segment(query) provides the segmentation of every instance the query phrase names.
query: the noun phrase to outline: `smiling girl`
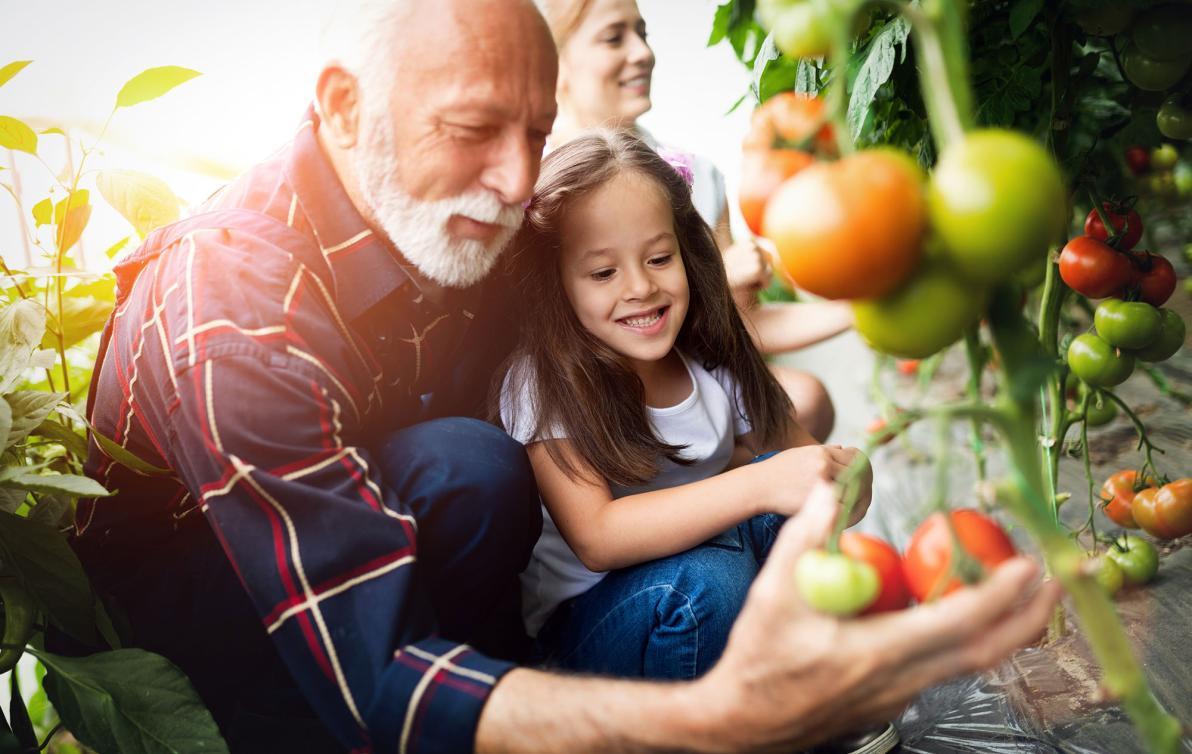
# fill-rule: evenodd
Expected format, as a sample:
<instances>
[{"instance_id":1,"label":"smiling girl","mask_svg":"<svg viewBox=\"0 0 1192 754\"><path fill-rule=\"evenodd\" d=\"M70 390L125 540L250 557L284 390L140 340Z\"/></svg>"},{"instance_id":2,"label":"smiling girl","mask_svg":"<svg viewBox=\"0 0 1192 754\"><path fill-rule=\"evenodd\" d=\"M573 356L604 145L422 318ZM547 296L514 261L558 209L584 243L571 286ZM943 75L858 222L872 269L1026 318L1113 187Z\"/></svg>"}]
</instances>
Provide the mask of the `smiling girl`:
<instances>
[{"instance_id":1,"label":"smiling girl","mask_svg":"<svg viewBox=\"0 0 1192 754\"><path fill-rule=\"evenodd\" d=\"M693 206L686 177L631 134L603 131L579 137L548 155L509 260L524 301L521 348L512 358L499 397L500 419L511 435L526 445L544 504L544 529L522 581L526 623L548 664L576 670L662 678L692 678L709 668L721 653L733 620L784 516L797 512L815 480L835 478L859 453L853 449L816 445L792 418L791 403L756 350L734 305L712 233ZM867 484L856 516L868 503Z\"/></svg>"}]
</instances>

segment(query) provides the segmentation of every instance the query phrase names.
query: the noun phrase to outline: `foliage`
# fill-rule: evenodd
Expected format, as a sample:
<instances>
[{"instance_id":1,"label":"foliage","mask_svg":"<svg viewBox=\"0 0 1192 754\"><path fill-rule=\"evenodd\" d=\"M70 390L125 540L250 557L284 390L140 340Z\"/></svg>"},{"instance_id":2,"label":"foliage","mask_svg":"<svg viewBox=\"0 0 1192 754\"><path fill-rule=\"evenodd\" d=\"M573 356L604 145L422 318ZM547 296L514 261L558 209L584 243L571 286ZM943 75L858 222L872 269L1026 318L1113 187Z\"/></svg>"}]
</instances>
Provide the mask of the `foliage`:
<instances>
[{"instance_id":1,"label":"foliage","mask_svg":"<svg viewBox=\"0 0 1192 754\"><path fill-rule=\"evenodd\" d=\"M111 494L82 471L88 451L88 425L77 408L85 398L97 336L114 307L114 280L110 272L87 271L76 249L90 226L92 190L81 185L85 179L129 222L137 238L178 217L180 201L161 179L127 170L86 171L86 163L98 144L76 145L61 128L37 132L18 118L0 115L0 146L26 154L49 170L54 180L50 193L27 209L11 170L0 175L0 184L29 219L32 234L22 241L42 253L35 268L16 271L0 260L5 282L0 289L0 503L0 599L5 614L0 674L8 674L13 698L7 720L0 719L0 751L29 751L43 748L59 727L66 727L82 744L103 751L140 752L227 751L214 722L184 675L164 658L139 650L123 649L113 623L62 531L70 529L77 500ZM119 93L112 112L155 99L199 73L169 66L149 69L129 80ZM77 166L55 174L41 155L41 136L61 137L70 153L78 152ZM61 657L45 649L47 633L67 636L86 646L112 648L85 658ZM107 438L91 435L99 447L116 461L146 473L162 473ZM20 689L17 660L24 651L36 658L33 690ZM22 72L32 61L17 61L0 68L0 87ZM108 246L109 259L130 243L131 236Z\"/></svg>"}]
</instances>

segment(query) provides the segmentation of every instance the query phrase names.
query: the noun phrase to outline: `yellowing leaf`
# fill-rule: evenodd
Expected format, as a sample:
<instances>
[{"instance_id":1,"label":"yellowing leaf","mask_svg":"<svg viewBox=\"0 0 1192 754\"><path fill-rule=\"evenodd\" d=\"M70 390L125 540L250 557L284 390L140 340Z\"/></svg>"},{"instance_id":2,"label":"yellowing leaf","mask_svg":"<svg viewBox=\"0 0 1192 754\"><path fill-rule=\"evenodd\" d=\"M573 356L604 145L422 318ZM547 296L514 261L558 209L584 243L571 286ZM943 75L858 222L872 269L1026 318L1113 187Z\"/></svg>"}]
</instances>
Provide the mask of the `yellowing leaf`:
<instances>
[{"instance_id":1,"label":"yellowing leaf","mask_svg":"<svg viewBox=\"0 0 1192 754\"><path fill-rule=\"evenodd\" d=\"M28 60L22 61L15 61L0 68L0 87L6 83L33 61Z\"/></svg>"},{"instance_id":2,"label":"yellowing leaf","mask_svg":"<svg viewBox=\"0 0 1192 754\"><path fill-rule=\"evenodd\" d=\"M193 70L176 66L163 66L148 69L135 76L124 85L117 96L116 107L127 107L158 98L177 86L202 74Z\"/></svg>"},{"instance_id":3,"label":"yellowing leaf","mask_svg":"<svg viewBox=\"0 0 1192 754\"><path fill-rule=\"evenodd\" d=\"M66 138L66 133L62 129L58 127L52 127L44 129L39 133L44 135L53 134L60 135Z\"/></svg>"},{"instance_id":4,"label":"yellowing leaf","mask_svg":"<svg viewBox=\"0 0 1192 754\"><path fill-rule=\"evenodd\" d=\"M37 228L49 224L53 223L53 203L51 199L47 197L33 206L31 211Z\"/></svg>"},{"instance_id":5,"label":"yellowing leaf","mask_svg":"<svg viewBox=\"0 0 1192 754\"><path fill-rule=\"evenodd\" d=\"M37 134L25 123L9 116L0 116L0 147L21 151L31 154L36 154L38 141Z\"/></svg>"},{"instance_id":6,"label":"yellowing leaf","mask_svg":"<svg viewBox=\"0 0 1192 754\"><path fill-rule=\"evenodd\" d=\"M89 204L89 191L85 189L79 189L58 202L54 206L53 221L56 225L62 222L68 207L71 209L79 208Z\"/></svg>"},{"instance_id":7,"label":"yellowing leaf","mask_svg":"<svg viewBox=\"0 0 1192 754\"><path fill-rule=\"evenodd\" d=\"M132 224L140 236L144 237L155 229L178 219L180 201L165 182L153 176L129 170L106 170L100 172L96 180L97 188L106 201Z\"/></svg>"}]
</instances>

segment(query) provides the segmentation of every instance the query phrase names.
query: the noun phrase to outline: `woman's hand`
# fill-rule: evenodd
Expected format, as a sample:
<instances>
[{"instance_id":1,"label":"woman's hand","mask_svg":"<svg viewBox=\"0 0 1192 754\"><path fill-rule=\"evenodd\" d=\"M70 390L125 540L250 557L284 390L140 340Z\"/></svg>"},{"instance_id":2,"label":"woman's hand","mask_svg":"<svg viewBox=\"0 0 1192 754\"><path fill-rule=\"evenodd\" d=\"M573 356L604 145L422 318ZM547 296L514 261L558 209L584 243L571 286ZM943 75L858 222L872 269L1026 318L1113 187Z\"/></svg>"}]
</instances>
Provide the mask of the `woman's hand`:
<instances>
[{"instance_id":1,"label":"woman's hand","mask_svg":"<svg viewBox=\"0 0 1192 754\"><path fill-rule=\"evenodd\" d=\"M756 470L755 488L758 492L758 503L760 512L772 512L790 516L796 514L803 506L811 490L821 481L834 482L855 462L864 465L854 480L860 485L848 522L850 526L861 520L869 506L872 490L872 470L867 459L860 450L836 445L808 445L785 450L748 468Z\"/></svg>"}]
</instances>

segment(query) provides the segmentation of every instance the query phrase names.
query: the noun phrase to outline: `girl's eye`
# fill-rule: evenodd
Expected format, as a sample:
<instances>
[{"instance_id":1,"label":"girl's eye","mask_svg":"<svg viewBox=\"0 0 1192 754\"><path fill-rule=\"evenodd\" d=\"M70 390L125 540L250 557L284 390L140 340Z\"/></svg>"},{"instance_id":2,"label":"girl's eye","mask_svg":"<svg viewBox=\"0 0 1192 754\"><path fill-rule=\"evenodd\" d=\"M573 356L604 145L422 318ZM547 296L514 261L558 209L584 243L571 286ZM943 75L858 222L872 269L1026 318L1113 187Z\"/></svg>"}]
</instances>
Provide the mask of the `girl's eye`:
<instances>
[{"instance_id":1,"label":"girl's eye","mask_svg":"<svg viewBox=\"0 0 1192 754\"><path fill-rule=\"evenodd\" d=\"M610 279L614 273L614 270L610 269L603 269L590 273L589 277L596 281L604 281Z\"/></svg>"},{"instance_id":2,"label":"girl's eye","mask_svg":"<svg viewBox=\"0 0 1192 754\"><path fill-rule=\"evenodd\" d=\"M664 266L670 262L674 256L671 252L653 257L648 262L654 266L659 267Z\"/></svg>"}]
</instances>

